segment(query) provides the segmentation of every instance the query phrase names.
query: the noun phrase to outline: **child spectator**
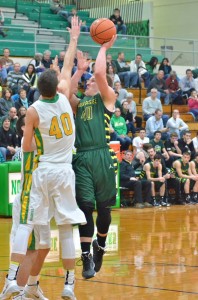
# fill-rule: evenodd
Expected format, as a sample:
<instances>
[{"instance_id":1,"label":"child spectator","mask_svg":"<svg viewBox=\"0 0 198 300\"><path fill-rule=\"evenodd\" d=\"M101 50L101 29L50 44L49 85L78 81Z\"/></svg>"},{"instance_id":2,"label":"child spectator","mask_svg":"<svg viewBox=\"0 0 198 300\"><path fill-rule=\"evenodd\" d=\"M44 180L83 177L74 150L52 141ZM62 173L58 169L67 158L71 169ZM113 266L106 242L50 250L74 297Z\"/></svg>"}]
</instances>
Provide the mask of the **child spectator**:
<instances>
[{"instance_id":1,"label":"child spectator","mask_svg":"<svg viewBox=\"0 0 198 300\"><path fill-rule=\"evenodd\" d=\"M113 13L114 14L110 16L110 20L115 24L117 32L118 34L121 31L122 34L125 35L126 35L126 33L127 29L125 24L124 23L120 14L120 10L117 8L115 8Z\"/></svg>"}]
</instances>

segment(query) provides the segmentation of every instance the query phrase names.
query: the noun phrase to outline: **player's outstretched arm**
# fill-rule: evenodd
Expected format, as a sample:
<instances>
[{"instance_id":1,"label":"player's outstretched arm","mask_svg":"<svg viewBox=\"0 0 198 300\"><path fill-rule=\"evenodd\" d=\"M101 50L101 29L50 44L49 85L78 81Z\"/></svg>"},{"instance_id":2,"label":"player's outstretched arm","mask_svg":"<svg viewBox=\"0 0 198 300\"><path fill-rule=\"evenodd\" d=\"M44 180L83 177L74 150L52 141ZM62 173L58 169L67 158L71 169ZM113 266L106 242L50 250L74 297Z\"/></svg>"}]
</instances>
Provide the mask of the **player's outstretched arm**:
<instances>
[{"instance_id":1,"label":"player's outstretched arm","mask_svg":"<svg viewBox=\"0 0 198 300\"><path fill-rule=\"evenodd\" d=\"M115 94L113 90L108 84L106 77L106 51L110 48L111 48L115 41L117 37L115 34L109 42L103 44L100 49L96 59L95 66L95 73L94 71L95 79L97 84L103 100L106 107L111 111L113 111L115 102Z\"/></svg>"},{"instance_id":2,"label":"player's outstretched arm","mask_svg":"<svg viewBox=\"0 0 198 300\"><path fill-rule=\"evenodd\" d=\"M34 129L38 127L39 120L38 115L36 111L33 107L29 107L26 114L25 125L24 134L23 147L23 151L26 152L31 152L35 150L35 144L33 143Z\"/></svg>"},{"instance_id":3,"label":"player's outstretched arm","mask_svg":"<svg viewBox=\"0 0 198 300\"><path fill-rule=\"evenodd\" d=\"M80 33L81 22L79 22L78 17L74 16L71 21L71 28L68 28L68 29L70 33L70 41L66 52L62 69L59 77L60 81L58 87L58 91L64 94L69 98L70 93L71 81L71 74L73 66L76 51L77 45L78 40Z\"/></svg>"}]
</instances>

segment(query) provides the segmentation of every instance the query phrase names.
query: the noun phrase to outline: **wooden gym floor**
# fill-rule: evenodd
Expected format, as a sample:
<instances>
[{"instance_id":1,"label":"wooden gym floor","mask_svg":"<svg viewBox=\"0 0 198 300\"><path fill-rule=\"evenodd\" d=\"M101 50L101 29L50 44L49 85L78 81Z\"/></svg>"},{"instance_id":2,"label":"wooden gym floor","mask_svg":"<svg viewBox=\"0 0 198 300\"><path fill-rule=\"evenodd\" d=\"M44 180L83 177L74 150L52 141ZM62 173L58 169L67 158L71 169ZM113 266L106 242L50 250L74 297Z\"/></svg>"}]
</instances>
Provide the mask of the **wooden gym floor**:
<instances>
[{"instance_id":1,"label":"wooden gym floor","mask_svg":"<svg viewBox=\"0 0 198 300\"><path fill-rule=\"evenodd\" d=\"M76 266L76 285L75 292L78 300L121 300L129 299L140 300L194 300L198 298L198 205L193 206L173 206L169 208L156 208L139 210L132 208L114 210L112 213L112 223L108 240L108 251L105 256L103 266L100 272L93 278L89 280L82 280L81 273L82 266ZM59 258L60 254L59 244L56 227L52 223L52 250L41 272L40 284L46 295L50 300L57 300L61 299L60 294L63 287L63 272ZM11 219L6 219L0 218L0 289L2 289L9 261L9 234L11 226ZM80 256L79 240L77 228L74 228L74 235L76 246L76 257Z\"/></svg>"}]
</instances>

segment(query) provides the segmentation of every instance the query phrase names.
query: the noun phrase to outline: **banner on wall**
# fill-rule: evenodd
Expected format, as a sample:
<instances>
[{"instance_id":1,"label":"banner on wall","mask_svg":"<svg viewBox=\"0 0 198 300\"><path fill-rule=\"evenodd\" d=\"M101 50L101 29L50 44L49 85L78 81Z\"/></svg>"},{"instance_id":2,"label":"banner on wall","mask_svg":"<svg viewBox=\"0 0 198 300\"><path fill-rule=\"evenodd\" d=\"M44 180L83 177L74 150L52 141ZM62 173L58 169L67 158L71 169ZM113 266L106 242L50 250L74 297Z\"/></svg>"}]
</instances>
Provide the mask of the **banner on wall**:
<instances>
[{"instance_id":1,"label":"banner on wall","mask_svg":"<svg viewBox=\"0 0 198 300\"><path fill-rule=\"evenodd\" d=\"M8 174L9 178L9 202L10 204L13 203L14 200L16 195L20 192L21 178L21 173L10 173Z\"/></svg>"}]
</instances>

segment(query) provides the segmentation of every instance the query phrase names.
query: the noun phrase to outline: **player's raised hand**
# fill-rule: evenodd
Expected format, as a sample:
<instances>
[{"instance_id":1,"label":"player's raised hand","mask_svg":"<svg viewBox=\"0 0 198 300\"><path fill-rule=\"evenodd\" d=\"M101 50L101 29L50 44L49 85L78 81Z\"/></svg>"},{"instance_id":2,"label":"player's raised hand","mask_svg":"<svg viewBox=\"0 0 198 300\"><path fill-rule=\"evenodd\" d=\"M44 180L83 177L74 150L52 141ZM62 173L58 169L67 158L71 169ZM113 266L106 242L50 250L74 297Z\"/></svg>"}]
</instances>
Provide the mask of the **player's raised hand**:
<instances>
[{"instance_id":1,"label":"player's raised hand","mask_svg":"<svg viewBox=\"0 0 198 300\"><path fill-rule=\"evenodd\" d=\"M101 47L106 48L106 50L112 47L117 38L117 35L116 35L112 36L112 37L110 41L103 44L102 45Z\"/></svg>"},{"instance_id":2,"label":"player's raised hand","mask_svg":"<svg viewBox=\"0 0 198 300\"><path fill-rule=\"evenodd\" d=\"M73 16L71 20L71 28L67 28L67 29L70 33L70 38L73 39L78 40L78 38L80 34L80 30L82 23L82 21L79 21L78 17L77 16Z\"/></svg>"},{"instance_id":3,"label":"player's raised hand","mask_svg":"<svg viewBox=\"0 0 198 300\"><path fill-rule=\"evenodd\" d=\"M88 55L87 54L83 54L83 52L79 50L77 50L77 59L78 65L77 63L78 70L80 70L84 72L86 71L89 66L89 65L91 61L92 60L88 59Z\"/></svg>"}]
</instances>

